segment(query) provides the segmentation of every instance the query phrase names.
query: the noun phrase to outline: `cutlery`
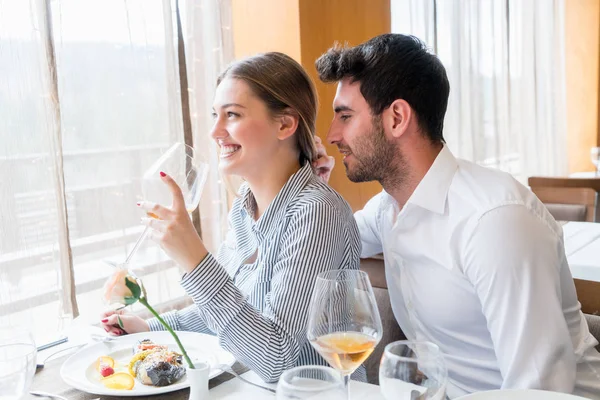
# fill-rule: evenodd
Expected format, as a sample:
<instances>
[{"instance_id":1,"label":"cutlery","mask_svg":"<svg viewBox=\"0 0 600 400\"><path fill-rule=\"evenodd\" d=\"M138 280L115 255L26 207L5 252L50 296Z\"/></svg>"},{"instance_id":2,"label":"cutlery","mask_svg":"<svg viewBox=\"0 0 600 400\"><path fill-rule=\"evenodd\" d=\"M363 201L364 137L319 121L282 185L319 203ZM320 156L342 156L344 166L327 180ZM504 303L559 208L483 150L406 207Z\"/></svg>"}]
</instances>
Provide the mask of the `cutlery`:
<instances>
[{"instance_id":1,"label":"cutlery","mask_svg":"<svg viewBox=\"0 0 600 400\"><path fill-rule=\"evenodd\" d=\"M49 355L42 361L38 361L36 365L36 370L44 368L46 362L57 355L64 352L81 348L89 344L87 343L83 343L77 345L66 347L55 352ZM115 339L115 338L98 334L91 334L90 337L93 342L109 342Z\"/></svg>"},{"instance_id":2,"label":"cutlery","mask_svg":"<svg viewBox=\"0 0 600 400\"><path fill-rule=\"evenodd\" d=\"M51 354L41 361L37 361L36 367L36 371L37 370L44 368L46 362L55 356L66 351L78 349L83 347L87 344L81 344L73 346L72 346L61 349Z\"/></svg>"},{"instance_id":3,"label":"cutlery","mask_svg":"<svg viewBox=\"0 0 600 400\"><path fill-rule=\"evenodd\" d=\"M55 346L59 345L68 341L68 339L66 336L59 339L49 343L43 345L38 347L37 350L39 352Z\"/></svg>"}]
</instances>

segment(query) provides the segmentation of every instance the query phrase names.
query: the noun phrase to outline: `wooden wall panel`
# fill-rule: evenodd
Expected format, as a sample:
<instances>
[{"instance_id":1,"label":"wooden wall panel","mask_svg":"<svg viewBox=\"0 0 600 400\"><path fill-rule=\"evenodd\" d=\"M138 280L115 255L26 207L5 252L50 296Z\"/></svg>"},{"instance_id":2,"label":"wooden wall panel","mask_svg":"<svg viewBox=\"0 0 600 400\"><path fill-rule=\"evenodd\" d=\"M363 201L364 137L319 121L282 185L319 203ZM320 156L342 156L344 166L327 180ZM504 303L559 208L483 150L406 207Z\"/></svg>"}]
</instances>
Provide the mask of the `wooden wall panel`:
<instances>
[{"instance_id":1,"label":"wooden wall panel","mask_svg":"<svg viewBox=\"0 0 600 400\"><path fill-rule=\"evenodd\" d=\"M317 125L318 134L324 140L333 117L332 104L336 89L336 85L327 85L319 82L314 63L316 59L337 41L342 43L346 42L350 45L357 45L377 35L390 32L391 27L390 6L390 0L330 0L324 1L300 0L300 27L302 64L316 82L320 103ZM368 183L356 184L349 181L346 176L342 158L336 147L327 145L327 152L336 157L336 164L330 182L331 186L339 192L350 204L354 210L360 209L374 195L381 191L381 186L377 183Z\"/></svg>"},{"instance_id":2,"label":"wooden wall panel","mask_svg":"<svg viewBox=\"0 0 600 400\"><path fill-rule=\"evenodd\" d=\"M600 0L570 0L565 2L565 45L566 67L567 119L567 132L569 168L570 172L587 171L593 171L594 168L590 160L590 147L599 146L599 92L600 84L599 80L600 64Z\"/></svg>"},{"instance_id":3,"label":"wooden wall panel","mask_svg":"<svg viewBox=\"0 0 600 400\"><path fill-rule=\"evenodd\" d=\"M299 0L232 0L232 16L234 47L234 52L236 59L262 52L273 51L279 51L285 53L300 63L300 39Z\"/></svg>"}]
</instances>

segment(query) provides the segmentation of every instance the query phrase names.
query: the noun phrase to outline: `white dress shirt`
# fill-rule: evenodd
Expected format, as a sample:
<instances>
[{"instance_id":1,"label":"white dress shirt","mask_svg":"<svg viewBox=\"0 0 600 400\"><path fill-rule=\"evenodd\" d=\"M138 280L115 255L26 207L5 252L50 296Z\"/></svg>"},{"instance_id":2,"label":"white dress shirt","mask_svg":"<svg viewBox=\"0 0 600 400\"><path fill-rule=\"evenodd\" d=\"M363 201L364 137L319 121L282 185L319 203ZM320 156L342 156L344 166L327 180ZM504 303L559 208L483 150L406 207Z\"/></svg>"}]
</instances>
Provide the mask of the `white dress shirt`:
<instances>
[{"instance_id":1,"label":"white dress shirt","mask_svg":"<svg viewBox=\"0 0 600 400\"><path fill-rule=\"evenodd\" d=\"M370 200L364 209L355 214L362 239L362 258L384 252L385 270L393 312L408 340L428 340L439 345L445 356L448 372L447 395L452 398L478 391L505 388L534 388L572 393L590 398L600 399L600 355L594 348L598 343L590 333L578 301L573 281L565 255L562 230L535 195L508 174L458 159L445 146L402 210L385 190Z\"/></svg>"}]
</instances>

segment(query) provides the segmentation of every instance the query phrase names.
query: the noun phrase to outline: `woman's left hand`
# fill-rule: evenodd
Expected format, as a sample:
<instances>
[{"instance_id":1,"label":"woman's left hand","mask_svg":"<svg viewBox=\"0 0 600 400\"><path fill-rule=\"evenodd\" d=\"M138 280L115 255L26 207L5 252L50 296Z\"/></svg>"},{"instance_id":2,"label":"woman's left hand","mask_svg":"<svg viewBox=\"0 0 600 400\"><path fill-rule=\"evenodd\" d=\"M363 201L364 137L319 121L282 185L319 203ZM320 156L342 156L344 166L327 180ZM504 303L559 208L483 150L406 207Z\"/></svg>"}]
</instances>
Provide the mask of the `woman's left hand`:
<instances>
[{"instance_id":1,"label":"woman's left hand","mask_svg":"<svg viewBox=\"0 0 600 400\"><path fill-rule=\"evenodd\" d=\"M173 197L173 204L170 208L157 204L149 202L141 202L137 205L147 212L155 215L160 219L150 218L142 218L143 223L151 228L149 236L152 240L159 244L163 250L187 272L191 272L205 257L208 253L191 220L186 209L185 202L181 189L173 179L168 175L161 172L161 178L165 184L169 187Z\"/></svg>"}]
</instances>

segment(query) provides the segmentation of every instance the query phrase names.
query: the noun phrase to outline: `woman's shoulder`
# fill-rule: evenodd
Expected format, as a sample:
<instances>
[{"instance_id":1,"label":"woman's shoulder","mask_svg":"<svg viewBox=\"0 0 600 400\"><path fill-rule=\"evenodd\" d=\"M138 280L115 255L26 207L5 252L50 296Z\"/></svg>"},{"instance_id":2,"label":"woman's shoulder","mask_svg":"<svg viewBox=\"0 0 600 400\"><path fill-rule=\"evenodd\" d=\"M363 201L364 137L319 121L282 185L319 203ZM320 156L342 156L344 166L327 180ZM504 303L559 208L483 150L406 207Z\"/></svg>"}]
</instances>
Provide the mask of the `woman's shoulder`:
<instances>
[{"instance_id":1,"label":"woman's shoulder","mask_svg":"<svg viewBox=\"0 0 600 400\"><path fill-rule=\"evenodd\" d=\"M328 185L320 180L317 176L313 176L298 194L296 199L291 203L290 212L296 212L317 207L320 209L326 209L340 215L345 218L353 218L353 214L349 205L341 195Z\"/></svg>"}]
</instances>

